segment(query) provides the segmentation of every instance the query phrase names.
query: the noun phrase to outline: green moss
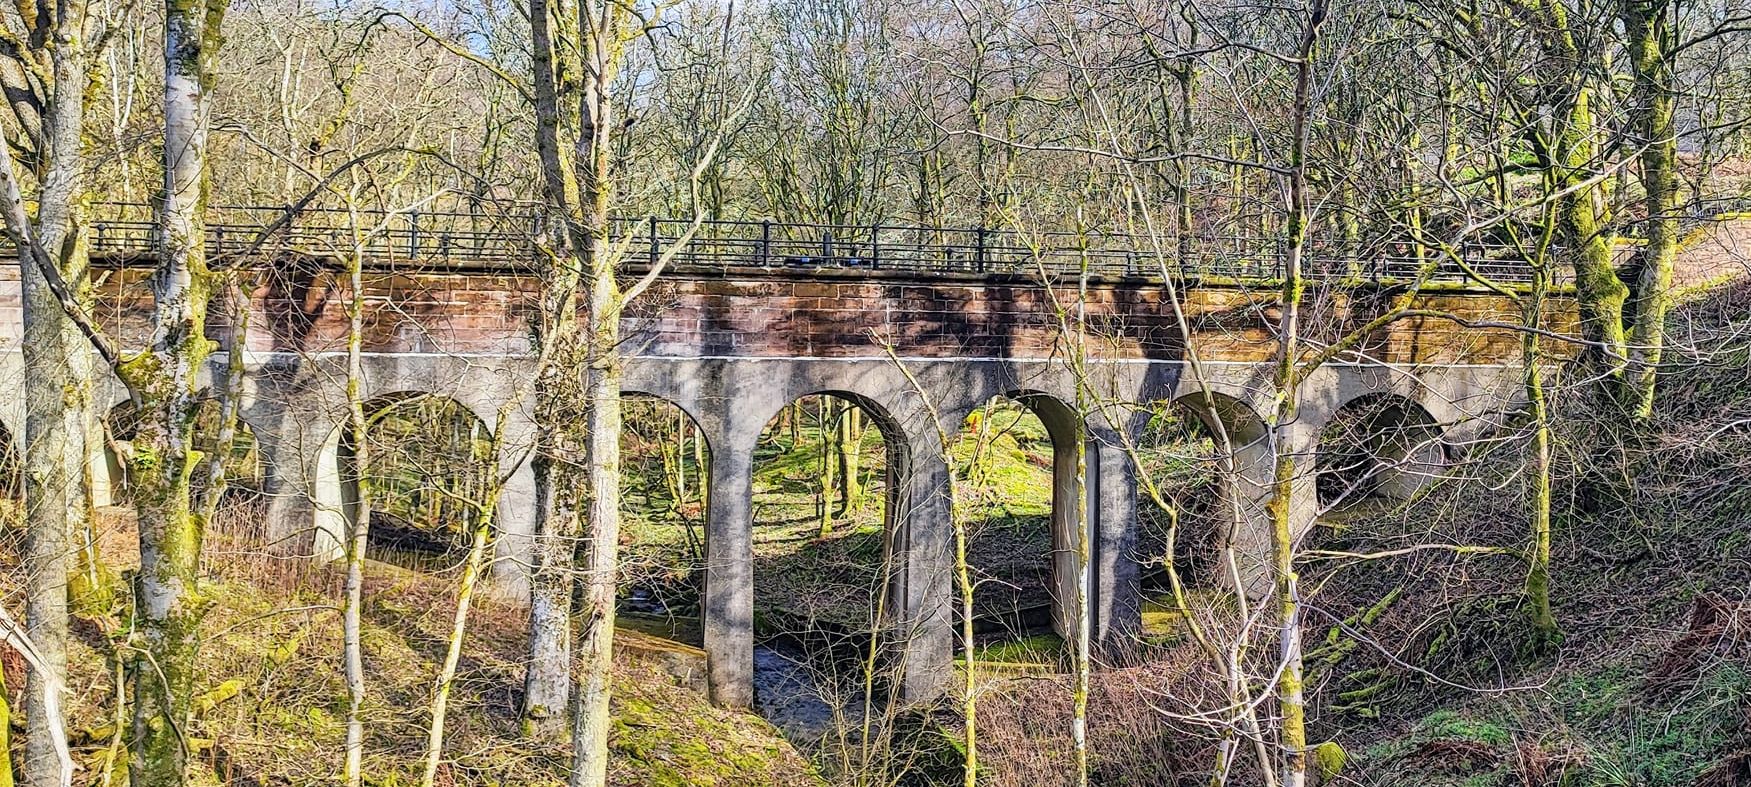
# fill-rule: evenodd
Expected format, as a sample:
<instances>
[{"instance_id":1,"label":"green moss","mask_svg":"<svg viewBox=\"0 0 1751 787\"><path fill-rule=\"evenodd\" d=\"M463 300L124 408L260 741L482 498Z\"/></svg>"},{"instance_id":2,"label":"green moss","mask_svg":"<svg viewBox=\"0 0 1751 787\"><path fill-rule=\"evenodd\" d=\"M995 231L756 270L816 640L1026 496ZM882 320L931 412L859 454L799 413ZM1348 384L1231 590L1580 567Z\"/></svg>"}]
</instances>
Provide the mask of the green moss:
<instances>
[{"instance_id":1,"label":"green moss","mask_svg":"<svg viewBox=\"0 0 1751 787\"><path fill-rule=\"evenodd\" d=\"M975 657L978 661L1011 664L1053 664L1059 661L1065 651L1065 644L1062 638L1054 633L1046 633L1011 641L998 642L976 648ZM961 660L961 653L957 651L956 659Z\"/></svg>"},{"instance_id":2,"label":"green moss","mask_svg":"<svg viewBox=\"0 0 1751 787\"><path fill-rule=\"evenodd\" d=\"M1314 746L1312 753L1313 763L1321 783L1329 783L1341 774L1347 762L1347 754L1340 744L1334 741L1327 741Z\"/></svg>"},{"instance_id":3,"label":"green moss","mask_svg":"<svg viewBox=\"0 0 1751 787\"><path fill-rule=\"evenodd\" d=\"M10 723L11 717L8 697L4 664L0 664L0 787L13 787L14 780L10 754Z\"/></svg>"},{"instance_id":4,"label":"green moss","mask_svg":"<svg viewBox=\"0 0 1751 787\"><path fill-rule=\"evenodd\" d=\"M1440 710L1429 715L1418 725L1420 736L1426 739L1465 740L1496 746L1508 745L1512 740L1512 734L1498 722L1469 719L1452 710Z\"/></svg>"}]
</instances>

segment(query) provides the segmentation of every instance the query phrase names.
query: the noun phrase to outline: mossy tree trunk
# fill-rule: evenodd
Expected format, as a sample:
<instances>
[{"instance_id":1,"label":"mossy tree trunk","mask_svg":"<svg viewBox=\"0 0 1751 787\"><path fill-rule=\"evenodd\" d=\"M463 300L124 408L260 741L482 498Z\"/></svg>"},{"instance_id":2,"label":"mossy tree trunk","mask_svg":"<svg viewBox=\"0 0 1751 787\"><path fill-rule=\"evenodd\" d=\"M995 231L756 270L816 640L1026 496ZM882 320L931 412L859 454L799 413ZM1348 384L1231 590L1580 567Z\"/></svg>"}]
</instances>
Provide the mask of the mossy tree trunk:
<instances>
[{"instance_id":1,"label":"mossy tree trunk","mask_svg":"<svg viewBox=\"0 0 1751 787\"><path fill-rule=\"evenodd\" d=\"M1309 9L1297 54L1292 140L1287 174L1289 205L1277 353L1274 380L1277 390L1277 406L1270 427L1276 448L1271 495L1266 505L1272 550L1271 571L1279 637L1277 700L1281 717L1279 735L1282 758L1279 764L1279 782L1285 787L1301 787L1306 783L1308 759L1300 618L1301 603L1296 564L1297 535L1292 517L1297 468L1294 451L1289 450L1299 402L1299 319L1304 286L1302 264L1307 238L1309 210L1306 155L1312 108L1313 57L1327 10L1326 0L1316 0Z\"/></svg>"},{"instance_id":2,"label":"mossy tree trunk","mask_svg":"<svg viewBox=\"0 0 1751 787\"><path fill-rule=\"evenodd\" d=\"M584 5L579 42L582 58L581 121L573 164L580 195L581 221L585 244L577 264L587 277L587 341L583 368L585 408L587 517L586 550L580 614L583 628L578 644L580 667L574 690L572 787L599 787L606 784L612 667L612 642L616 609L620 523L620 441L622 424L620 334L620 317L626 296L618 280L618 262L610 236L610 213L614 200L612 131L616 122L611 91L636 24L630 8L611 2Z\"/></svg>"},{"instance_id":3,"label":"mossy tree trunk","mask_svg":"<svg viewBox=\"0 0 1751 787\"><path fill-rule=\"evenodd\" d=\"M470 547L465 560L453 612L451 633L446 646L445 656L436 679L420 787L433 787L440 764L446 730L448 702L451 694L478 582L482 575L495 533L497 505L503 488L501 476L488 474L485 490L467 490L457 502L471 512ZM502 410L489 441L493 449L485 456L496 457L500 454L499 436L504 433L505 418Z\"/></svg>"},{"instance_id":4,"label":"mossy tree trunk","mask_svg":"<svg viewBox=\"0 0 1751 787\"><path fill-rule=\"evenodd\" d=\"M4 663L0 660L0 787L14 787L14 771L11 756L10 732L11 728L11 715Z\"/></svg>"},{"instance_id":5,"label":"mossy tree trunk","mask_svg":"<svg viewBox=\"0 0 1751 787\"><path fill-rule=\"evenodd\" d=\"M89 481L86 470L89 436L95 423L92 399L95 369L90 345L70 309L83 310L89 302L84 214L89 198L84 130L85 90L93 61L87 52L86 3L77 1L47 6L21 6L16 45L2 56L14 65L0 72L20 134L8 133L2 158L8 201L4 229L21 253L23 389L26 398L22 471L25 499L22 559L26 583L26 635L35 643L43 669L55 673L50 679L32 680L24 703L28 728L21 766L26 787L48 787L63 783L62 763L50 726L51 701L42 691L64 679L68 616L68 591L76 540L90 532ZM32 152L35 215L28 215L20 192L13 149Z\"/></svg>"},{"instance_id":6,"label":"mossy tree trunk","mask_svg":"<svg viewBox=\"0 0 1751 787\"><path fill-rule=\"evenodd\" d=\"M372 517L373 479L370 469L372 460L363 392L362 346L364 322L363 242L356 242L346 261L349 292L346 307L348 322L345 389L347 408L345 431L352 454L351 471L356 488L356 496L345 544L346 570L343 605L343 669L347 692L342 780L347 787L358 787L362 782L362 760L364 744L364 726L361 713L366 693L365 672L363 662L362 613L365 557ZM352 223L355 234L359 229L355 212Z\"/></svg>"},{"instance_id":7,"label":"mossy tree trunk","mask_svg":"<svg viewBox=\"0 0 1751 787\"><path fill-rule=\"evenodd\" d=\"M1534 255L1531 267L1532 281L1525 299L1524 321L1527 328L1522 335L1523 387L1527 400L1532 429L1529 516L1530 546L1528 552L1525 591L1533 623L1541 645L1547 646L1557 641L1559 633L1551 602L1551 566L1552 440L1545 389L1540 334L1548 280L1543 251L1546 241Z\"/></svg>"},{"instance_id":8,"label":"mossy tree trunk","mask_svg":"<svg viewBox=\"0 0 1751 787\"><path fill-rule=\"evenodd\" d=\"M1555 0L1520 0L1526 15L1544 27L1536 33L1552 68L1539 93L1551 106L1520 108L1537 130L1538 115L1550 116L1549 126L1528 135L1540 163L1550 174L1548 185L1555 201L1558 241L1570 257L1575 279L1575 292L1586 355L1609 385L1620 388L1624 379L1629 346L1624 311L1630 292L1614 267L1612 241L1605 206L1605 183L1597 174L1600 132L1592 112L1592 91L1581 48L1570 25L1567 7Z\"/></svg>"},{"instance_id":9,"label":"mossy tree trunk","mask_svg":"<svg viewBox=\"0 0 1751 787\"><path fill-rule=\"evenodd\" d=\"M209 101L226 3L222 0L169 0L166 6L164 113L164 180L157 225L158 265L152 281L154 310L148 351L121 364L117 371L130 390L143 417L129 462L139 525L140 568L136 581L136 632L145 645L133 671L134 706L131 778L138 787L177 785L185 783L189 716L200 621L205 604L198 580L204 524L193 505L192 478L203 456L195 444L195 428L200 400L198 376L212 348L204 330L213 279L205 255L206 161Z\"/></svg>"},{"instance_id":10,"label":"mossy tree trunk","mask_svg":"<svg viewBox=\"0 0 1751 787\"><path fill-rule=\"evenodd\" d=\"M23 348L26 409L24 462L25 522L23 557L27 633L42 654L44 666L64 678L68 629L68 593L76 535L90 531L86 468L88 423L93 417L92 402L94 379L90 345L63 311L44 276L34 265L23 270L24 341ZM25 786L48 787L61 785L60 761L42 725L47 702L40 690L50 681L32 680L24 704L29 730L22 760ZM71 242L75 249L53 261L61 267L61 277L84 290L86 263L82 231L64 223L59 230L39 217L45 249Z\"/></svg>"},{"instance_id":11,"label":"mossy tree trunk","mask_svg":"<svg viewBox=\"0 0 1751 787\"><path fill-rule=\"evenodd\" d=\"M1633 417L1646 420L1653 413L1657 375L1663 351L1666 316L1671 305L1673 276L1679 242L1675 66L1670 48L1676 38L1670 0L1621 0L1620 18L1629 39L1629 60L1634 76L1630 102L1632 137L1641 144L1639 177L1645 193L1646 231L1632 306L1626 400Z\"/></svg>"}]
</instances>

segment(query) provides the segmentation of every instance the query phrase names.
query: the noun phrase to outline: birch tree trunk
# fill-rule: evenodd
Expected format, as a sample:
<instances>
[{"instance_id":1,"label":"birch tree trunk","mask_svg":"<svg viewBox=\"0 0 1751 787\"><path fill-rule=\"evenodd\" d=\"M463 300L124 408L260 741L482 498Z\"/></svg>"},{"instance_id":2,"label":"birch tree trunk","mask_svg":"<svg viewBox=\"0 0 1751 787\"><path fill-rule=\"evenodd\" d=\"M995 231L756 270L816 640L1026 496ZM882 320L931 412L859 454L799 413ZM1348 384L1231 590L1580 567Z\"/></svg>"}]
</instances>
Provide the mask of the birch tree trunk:
<instances>
[{"instance_id":1,"label":"birch tree trunk","mask_svg":"<svg viewBox=\"0 0 1751 787\"><path fill-rule=\"evenodd\" d=\"M1292 517L1293 490L1297 469L1290 440L1297 413L1299 390L1299 315L1304 285L1302 265L1309 221L1306 162L1311 112L1312 61L1327 9L1326 0L1312 1L1297 54L1293 126L1288 172L1289 205L1276 365L1274 382L1278 390L1278 405L1270 428L1275 457L1272 493L1266 507L1271 533L1274 592L1278 615L1280 672L1277 681L1282 756L1279 778L1283 787L1303 787L1308 772L1299 593L1295 563L1296 539Z\"/></svg>"},{"instance_id":2,"label":"birch tree trunk","mask_svg":"<svg viewBox=\"0 0 1751 787\"><path fill-rule=\"evenodd\" d=\"M576 377L579 364L577 290L580 277L575 257L579 237L571 213L577 186L567 151L559 142L561 133L576 129L576 112L566 103L560 76L578 71L566 33L576 24L575 7L566 0L532 0L531 9L537 147L542 166L543 196L552 256L543 260L542 311L539 338L548 361L538 369L534 401L538 430L534 464L538 514L531 575L530 640L522 712L525 735L556 738L564 728L572 680L573 561L579 534L578 470L584 458L576 426L579 420Z\"/></svg>"},{"instance_id":3,"label":"birch tree trunk","mask_svg":"<svg viewBox=\"0 0 1751 787\"><path fill-rule=\"evenodd\" d=\"M212 278L205 256L206 158L209 90L219 46L225 0L168 0L166 10L164 113L164 185L158 220L158 268L152 280L154 308L149 351L118 365L144 417L129 465L135 482L141 564L136 588L137 626L145 648L134 672L133 761L129 776L141 787L183 784L187 757L187 730L199 624L204 604L198 584L202 526L192 506L192 477L203 457L194 445L198 374L211 349L204 331Z\"/></svg>"}]
</instances>

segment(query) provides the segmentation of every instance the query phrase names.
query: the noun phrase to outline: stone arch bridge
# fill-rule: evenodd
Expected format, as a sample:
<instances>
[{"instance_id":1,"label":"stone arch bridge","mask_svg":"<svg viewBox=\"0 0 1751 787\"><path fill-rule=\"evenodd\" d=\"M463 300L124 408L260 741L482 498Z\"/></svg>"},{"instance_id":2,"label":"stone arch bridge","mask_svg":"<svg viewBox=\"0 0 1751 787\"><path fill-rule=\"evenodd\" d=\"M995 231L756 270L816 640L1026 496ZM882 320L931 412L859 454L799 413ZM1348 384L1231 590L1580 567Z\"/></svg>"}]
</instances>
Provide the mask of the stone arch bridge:
<instances>
[{"instance_id":1,"label":"stone arch bridge","mask_svg":"<svg viewBox=\"0 0 1751 787\"><path fill-rule=\"evenodd\" d=\"M624 317L625 390L666 399L692 416L710 447L706 585L702 614L712 696L727 706L751 702L753 658L752 453L762 430L781 408L807 394L839 394L869 411L888 445L892 625L904 632L902 694L928 698L950 677L954 599L946 467L929 413L933 408L952 435L971 411L997 396L1015 397L1041 417L1054 442L1053 560L1060 629L1074 628L1072 541L1085 512L1092 554L1087 579L1091 638L1112 645L1135 633L1140 621L1136 472L1128 450L1157 404L1184 403L1237 446L1232 472L1216 486L1231 502L1241 554L1264 559L1263 533L1246 525L1259 515L1275 451L1312 454L1325 423L1347 403L1386 396L1426 421L1433 438L1396 471L1411 486L1498 426L1518 390L1519 335L1430 318L1396 321L1309 377L1289 445L1269 445L1262 415L1272 411L1273 256L1235 243L1208 243L1209 260L1166 271L1141 250L1151 245L1120 237L1031 242L991 231L881 227L831 228L728 222L710 225ZM342 247L348 234L318 221L282 229L269 254L250 239L271 222L237 211L210 227L210 246L218 258L245 250L258 276L244 345L247 374L243 418L257 436L267 497L266 533L278 550L321 558L336 555L346 520L338 437L344 417L345 280L325 248ZM527 235L479 217L443 222L403 215L386 222L368 250L365 396L426 393L451 397L493 425L503 402L525 396L533 374L529 330L537 283L526 261ZM1480 321L1518 321L1518 305L1410 255L1314 255L1319 281L1307 309L1314 341L1368 321L1419 269L1427 273L1417 306ZM148 223L125 216L96 223L97 317L122 337L138 336L150 310ZM499 579L509 592L521 591L537 501L525 451L501 459L509 479L500 507ZM23 432L19 268L9 260L0 264L0 428L15 442ZM1297 482L1292 508L1298 527L1310 527L1320 504L1311 475ZM527 447L536 429L525 404L507 412L502 443ZM1468 261L1510 282L1517 271L1483 251ZM649 220L626 227L661 242L676 227ZM1086 459L1085 506L1074 499L1079 450ZM92 462L102 498L107 475L101 455ZM221 316L212 337L228 344L231 331ZM1558 321L1573 309L1558 299Z\"/></svg>"}]
</instances>

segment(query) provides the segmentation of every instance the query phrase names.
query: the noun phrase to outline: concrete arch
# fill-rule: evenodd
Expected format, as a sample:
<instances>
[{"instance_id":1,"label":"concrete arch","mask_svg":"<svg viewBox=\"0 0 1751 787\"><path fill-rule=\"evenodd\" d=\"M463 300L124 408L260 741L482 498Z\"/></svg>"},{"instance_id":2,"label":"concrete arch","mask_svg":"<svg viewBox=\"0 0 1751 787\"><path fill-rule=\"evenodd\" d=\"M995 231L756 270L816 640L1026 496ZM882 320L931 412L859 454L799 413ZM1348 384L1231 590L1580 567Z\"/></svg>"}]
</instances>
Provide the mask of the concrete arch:
<instances>
[{"instance_id":1,"label":"concrete arch","mask_svg":"<svg viewBox=\"0 0 1751 787\"><path fill-rule=\"evenodd\" d=\"M0 499L23 499L23 448L20 432L13 430L4 419L0 419Z\"/></svg>"},{"instance_id":2,"label":"concrete arch","mask_svg":"<svg viewBox=\"0 0 1751 787\"><path fill-rule=\"evenodd\" d=\"M715 447L711 436L689 410L664 397L623 388L621 398L623 411L620 453L622 488L623 534L628 534L635 549L658 551L664 555L655 566L646 566L642 559L623 564L621 589L643 596L651 605L660 605L663 615L675 614L684 607L672 607L674 585L686 586L687 582L674 582L675 568L682 565L689 579L705 567L694 559L703 557L697 536L712 530L709 474ZM667 528L669 540L641 541L640 536ZM700 502L698 525L684 507L694 501ZM669 440L675 440L686 449L671 452ZM651 463L661 465L655 474L651 472Z\"/></svg>"},{"instance_id":3,"label":"concrete arch","mask_svg":"<svg viewBox=\"0 0 1751 787\"><path fill-rule=\"evenodd\" d=\"M1230 451L1237 453L1253 449L1268 439L1268 431L1263 419L1249 400L1228 393L1213 390L1182 393L1171 400L1170 404L1194 415L1214 435L1218 436L1218 443L1227 442Z\"/></svg>"},{"instance_id":4,"label":"concrete arch","mask_svg":"<svg viewBox=\"0 0 1751 787\"><path fill-rule=\"evenodd\" d=\"M911 447L929 427L920 423L916 432L907 428L908 422L896 414L907 411L895 392L879 385L868 385L864 379L835 380L824 384L806 380L776 380L783 386L775 390L768 389L755 400L759 403L745 411L738 411L736 405L731 405L729 431L743 437L756 439L783 410L810 396L825 396L847 401L864 411L890 446ZM901 395L910 396L911 392L907 391Z\"/></svg>"},{"instance_id":5,"label":"concrete arch","mask_svg":"<svg viewBox=\"0 0 1751 787\"><path fill-rule=\"evenodd\" d=\"M1415 398L1391 391L1377 391L1350 398L1330 412L1320 428L1315 464L1318 502L1322 510L1347 508L1368 498L1407 499L1425 487L1449 465L1448 451L1444 441L1444 428L1431 411Z\"/></svg>"},{"instance_id":6,"label":"concrete arch","mask_svg":"<svg viewBox=\"0 0 1751 787\"><path fill-rule=\"evenodd\" d=\"M999 398L1017 402L1034 414L1045 428L1053 449L1050 541L1052 619L1055 630L1067 640L1077 639L1082 618L1076 604L1079 586L1086 605L1090 639L1096 647L1117 655L1141 625L1141 581L1135 554L1138 532L1136 467L1128 448L1134 435L1148 419L1144 414L1098 407L1084 413L1071 403L1076 387L1072 378L1047 374L1034 379L1046 385L1002 386L985 389L994 393L961 409L959 425L973 412ZM1089 539L1086 571L1080 577L1076 559L1083 535ZM1082 472L1080 500L1077 494L1079 467Z\"/></svg>"},{"instance_id":7,"label":"concrete arch","mask_svg":"<svg viewBox=\"0 0 1751 787\"><path fill-rule=\"evenodd\" d=\"M1049 520L1051 579L1049 585L1054 630L1067 641L1075 641L1082 620L1077 604L1078 597L1093 605L1093 554L1086 575L1079 578L1078 554L1083 514L1098 518L1098 498L1096 486L1085 462L1089 439L1089 425L1074 407L1058 396L1040 390L1023 388L1009 390L989 401L1001 398L1019 403L1040 420L1052 444L1051 514ZM1078 479L1079 467L1085 475Z\"/></svg>"},{"instance_id":8,"label":"concrete arch","mask_svg":"<svg viewBox=\"0 0 1751 787\"><path fill-rule=\"evenodd\" d=\"M1213 506L1216 546L1232 543L1244 569L1262 571L1268 548L1268 534L1265 507L1272 494L1272 477L1275 457L1268 426L1249 396L1242 392L1207 389L1183 393L1168 402L1168 406L1192 416L1212 438L1216 496Z\"/></svg>"},{"instance_id":9,"label":"concrete arch","mask_svg":"<svg viewBox=\"0 0 1751 787\"><path fill-rule=\"evenodd\" d=\"M121 504L128 484L126 463L117 451L127 451L137 429L140 416L132 400L124 395L110 404L101 417L97 434L103 442L87 448L91 473L90 490L93 504L101 507Z\"/></svg>"},{"instance_id":10,"label":"concrete arch","mask_svg":"<svg viewBox=\"0 0 1751 787\"><path fill-rule=\"evenodd\" d=\"M314 535L313 555L322 560L339 559L343 554L347 536L357 518L358 495L357 468L353 468L350 478L347 466L351 453L346 445L347 429L346 417L342 416L330 428L315 457L315 464L309 473ZM410 389L400 389L374 395L364 402L369 434L369 419L397 405L430 397L450 401L469 414L480 429L490 437L492 426L477 410L458 398L443 393Z\"/></svg>"},{"instance_id":11,"label":"concrete arch","mask_svg":"<svg viewBox=\"0 0 1751 787\"><path fill-rule=\"evenodd\" d=\"M808 390L791 397L770 413L760 428L761 433L773 424L784 409L810 397L831 397L857 407L881 435L884 447L885 499L883 503L884 563L892 567L888 581L889 609L903 608L901 602L906 593L905 554L908 542L909 507L904 496L905 489L912 480L914 452L909 435L889 409L872 397L849 390L826 388Z\"/></svg>"}]
</instances>

